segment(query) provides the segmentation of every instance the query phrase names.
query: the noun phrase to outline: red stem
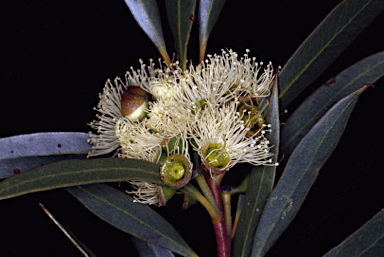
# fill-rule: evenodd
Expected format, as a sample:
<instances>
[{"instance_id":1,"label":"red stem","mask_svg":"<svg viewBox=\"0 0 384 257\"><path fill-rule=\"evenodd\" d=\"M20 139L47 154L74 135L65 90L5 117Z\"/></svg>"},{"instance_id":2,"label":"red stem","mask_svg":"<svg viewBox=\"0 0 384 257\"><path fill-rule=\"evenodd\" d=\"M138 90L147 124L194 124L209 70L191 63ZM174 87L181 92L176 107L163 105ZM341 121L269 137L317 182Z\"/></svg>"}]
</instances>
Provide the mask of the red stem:
<instances>
[{"instance_id":1,"label":"red stem","mask_svg":"<svg viewBox=\"0 0 384 257\"><path fill-rule=\"evenodd\" d=\"M227 233L225 221L223 213L223 208L221 196L220 185L221 180L224 174L222 176L220 175L214 178L209 174L205 174L206 179L207 183L211 190L217 204L221 211L220 216L221 216L221 220L212 220L215 233L216 237L218 253L218 257L230 257L230 249L231 243L230 238Z\"/></svg>"}]
</instances>

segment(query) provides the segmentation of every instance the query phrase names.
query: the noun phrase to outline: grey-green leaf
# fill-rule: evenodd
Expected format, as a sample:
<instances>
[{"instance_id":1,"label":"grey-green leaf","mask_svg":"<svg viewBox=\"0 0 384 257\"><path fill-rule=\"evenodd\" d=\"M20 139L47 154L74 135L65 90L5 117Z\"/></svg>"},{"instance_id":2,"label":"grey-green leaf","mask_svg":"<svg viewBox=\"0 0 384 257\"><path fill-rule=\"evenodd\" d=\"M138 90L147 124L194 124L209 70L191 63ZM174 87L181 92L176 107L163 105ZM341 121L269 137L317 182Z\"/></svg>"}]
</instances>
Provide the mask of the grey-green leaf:
<instances>
[{"instance_id":1,"label":"grey-green leaf","mask_svg":"<svg viewBox=\"0 0 384 257\"><path fill-rule=\"evenodd\" d=\"M156 0L125 0L126 3L135 19L144 31L156 46L163 57L167 64L172 63L167 52L164 38L162 28L160 16L158 6Z\"/></svg>"},{"instance_id":2,"label":"grey-green leaf","mask_svg":"<svg viewBox=\"0 0 384 257\"><path fill-rule=\"evenodd\" d=\"M290 117L281 129L281 140L280 155L285 157L283 158L287 160L294 149L301 139L310 129L326 112L326 111L338 101L347 95L358 89L363 85L376 82L381 77L384 75L384 52L379 52L364 59L351 66L340 73L318 89L302 103L299 107Z\"/></svg>"},{"instance_id":3,"label":"grey-green leaf","mask_svg":"<svg viewBox=\"0 0 384 257\"><path fill-rule=\"evenodd\" d=\"M90 136L86 133L74 132L50 132L46 133L38 133L14 136L0 139L0 179L5 178L18 173L27 171L37 167L57 161L67 159L82 159L86 158L87 153L91 150L91 146L87 142Z\"/></svg>"},{"instance_id":4,"label":"grey-green leaf","mask_svg":"<svg viewBox=\"0 0 384 257\"><path fill-rule=\"evenodd\" d=\"M33 170L17 175L9 177L0 183L0 200L14 197L30 193L64 187L105 182L112 182L132 180L150 181L159 184L163 184L159 172L159 165L151 163L146 161L129 159L105 158L103 159L81 160L66 160L42 166Z\"/></svg>"},{"instance_id":5,"label":"grey-green leaf","mask_svg":"<svg viewBox=\"0 0 384 257\"><path fill-rule=\"evenodd\" d=\"M357 0L345 0L334 8L328 15L301 45L296 51L283 68L280 75L280 90L281 108L284 109L293 100L329 66L338 56L357 36L384 8L384 1L380 0L369 0L365 1Z\"/></svg>"},{"instance_id":6,"label":"grey-green leaf","mask_svg":"<svg viewBox=\"0 0 384 257\"><path fill-rule=\"evenodd\" d=\"M187 63L187 48L189 40L190 33L195 16L196 0L165 0L168 19L172 32L174 39L175 45L178 52L182 69L186 71Z\"/></svg>"},{"instance_id":7,"label":"grey-green leaf","mask_svg":"<svg viewBox=\"0 0 384 257\"><path fill-rule=\"evenodd\" d=\"M199 32L200 54L200 62L204 60L206 49L208 39L211 32L218 18L223 6L224 6L225 0L200 0L199 3L198 21L199 23Z\"/></svg>"},{"instance_id":8,"label":"grey-green leaf","mask_svg":"<svg viewBox=\"0 0 384 257\"><path fill-rule=\"evenodd\" d=\"M334 248L324 255L324 257L371 257L382 256L384 252L384 209L383 209L378 213L355 232L347 238L340 244Z\"/></svg>"},{"instance_id":9,"label":"grey-green leaf","mask_svg":"<svg viewBox=\"0 0 384 257\"><path fill-rule=\"evenodd\" d=\"M133 236L131 236L131 238L137 249L141 257L174 257L174 254L169 250L142 240Z\"/></svg>"},{"instance_id":10,"label":"grey-green leaf","mask_svg":"<svg viewBox=\"0 0 384 257\"><path fill-rule=\"evenodd\" d=\"M117 190L104 185L96 184L91 185L77 186L65 189L76 198L92 212L100 218L115 227L138 238L160 246L166 248L183 256L197 256L170 224L156 212L146 205L135 203L131 197Z\"/></svg>"},{"instance_id":11,"label":"grey-green leaf","mask_svg":"<svg viewBox=\"0 0 384 257\"><path fill-rule=\"evenodd\" d=\"M249 181L244 202L241 212L239 221L234 240L232 252L232 256L241 257L239 256L248 257L252 250L254 237L257 225L267 200L270 196L273 187L275 176L276 166L258 166L253 168ZM274 147L270 150L274 153L273 159L273 163L277 162L279 144L280 130L278 98L278 88L277 83L275 83L270 100L270 103L266 118L266 123L271 125L271 131L269 138L272 146Z\"/></svg>"},{"instance_id":12,"label":"grey-green leaf","mask_svg":"<svg viewBox=\"0 0 384 257\"><path fill-rule=\"evenodd\" d=\"M264 256L294 218L316 178L322 166L334 150L344 130L350 114L359 96L368 86L364 87L345 97L332 107L313 127L297 146L289 159L282 175L272 193L266 205L262 215L254 238L252 256Z\"/></svg>"}]
</instances>

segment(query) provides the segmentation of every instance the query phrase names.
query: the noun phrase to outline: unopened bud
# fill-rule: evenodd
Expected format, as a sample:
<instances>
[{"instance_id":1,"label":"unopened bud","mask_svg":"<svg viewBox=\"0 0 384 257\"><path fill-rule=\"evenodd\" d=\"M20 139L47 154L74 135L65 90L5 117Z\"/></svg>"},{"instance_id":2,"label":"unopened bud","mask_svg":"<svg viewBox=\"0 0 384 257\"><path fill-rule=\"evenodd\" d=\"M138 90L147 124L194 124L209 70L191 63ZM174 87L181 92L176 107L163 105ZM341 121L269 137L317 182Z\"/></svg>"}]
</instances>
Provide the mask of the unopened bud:
<instances>
[{"instance_id":1,"label":"unopened bud","mask_svg":"<svg viewBox=\"0 0 384 257\"><path fill-rule=\"evenodd\" d=\"M156 185L157 193L159 200L160 207L161 206L166 206L166 202L167 202L175 195L176 191L177 190L164 185Z\"/></svg>"},{"instance_id":2,"label":"unopened bud","mask_svg":"<svg viewBox=\"0 0 384 257\"><path fill-rule=\"evenodd\" d=\"M131 93L128 91L123 93L121 100L121 104L122 110L124 116L128 116L132 121L136 121L137 119L139 121L143 119L146 115L145 109L148 107L148 100L145 99L145 95L143 96L135 93Z\"/></svg>"}]
</instances>

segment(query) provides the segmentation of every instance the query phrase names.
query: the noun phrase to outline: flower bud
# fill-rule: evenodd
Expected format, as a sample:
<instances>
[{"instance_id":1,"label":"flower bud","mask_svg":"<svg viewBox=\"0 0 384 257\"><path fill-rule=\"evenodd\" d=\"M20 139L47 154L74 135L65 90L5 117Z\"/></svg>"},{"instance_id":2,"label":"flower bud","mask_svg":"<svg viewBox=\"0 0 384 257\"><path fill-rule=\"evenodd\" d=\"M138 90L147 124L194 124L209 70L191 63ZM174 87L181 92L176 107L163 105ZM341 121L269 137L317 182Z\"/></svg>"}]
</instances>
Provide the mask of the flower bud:
<instances>
[{"instance_id":1,"label":"flower bud","mask_svg":"<svg viewBox=\"0 0 384 257\"><path fill-rule=\"evenodd\" d=\"M128 93L140 95L142 97L147 101L149 101L149 97L150 98L148 93L140 87L136 86L129 86L126 92Z\"/></svg>"},{"instance_id":2,"label":"flower bud","mask_svg":"<svg viewBox=\"0 0 384 257\"><path fill-rule=\"evenodd\" d=\"M141 121L146 115L145 109L148 108L148 101L146 97L148 98L148 94L146 94L146 92L140 88L136 87L130 87L127 89L134 88L132 89L127 91L122 94L121 102L121 106L122 110L124 116L128 116L132 121ZM143 93L138 90L139 89L145 93L145 94L141 95L136 93L130 93L133 92Z\"/></svg>"},{"instance_id":3,"label":"flower bud","mask_svg":"<svg viewBox=\"0 0 384 257\"><path fill-rule=\"evenodd\" d=\"M167 201L171 199L176 192L176 190L172 188L168 187L164 185L159 185L151 182L143 181L136 181L132 180L128 181L131 185L133 189L132 191L125 191L129 194L133 195L134 201L135 202L148 205L165 206Z\"/></svg>"},{"instance_id":4,"label":"flower bud","mask_svg":"<svg viewBox=\"0 0 384 257\"><path fill-rule=\"evenodd\" d=\"M168 202L175 194L177 190L173 188L163 185L156 185L157 193L157 194L159 201L160 206L166 206L166 202Z\"/></svg>"},{"instance_id":5,"label":"flower bud","mask_svg":"<svg viewBox=\"0 0 384 257\"><path fill-rule=\"evenodd\" d=\"M187 194L184 194L184 197L182 209L187 209L191 206L198 202L199 201L195 198Z\"/></svg>"},{"instance_id":6,"label":"flower bud","mask_svg":"<svg viewBox=\"0 0 384 257\"><path fill-rule=\"evenodd\" d=\"M167 158L163 163L160 170L160 174L162 179L166 185L172 188L180 188L187 184L191 178L192 172L192 165L188 159L183 155L175 154L177 155L172 155L167 157Z\"/></svg>"}]
</instances>

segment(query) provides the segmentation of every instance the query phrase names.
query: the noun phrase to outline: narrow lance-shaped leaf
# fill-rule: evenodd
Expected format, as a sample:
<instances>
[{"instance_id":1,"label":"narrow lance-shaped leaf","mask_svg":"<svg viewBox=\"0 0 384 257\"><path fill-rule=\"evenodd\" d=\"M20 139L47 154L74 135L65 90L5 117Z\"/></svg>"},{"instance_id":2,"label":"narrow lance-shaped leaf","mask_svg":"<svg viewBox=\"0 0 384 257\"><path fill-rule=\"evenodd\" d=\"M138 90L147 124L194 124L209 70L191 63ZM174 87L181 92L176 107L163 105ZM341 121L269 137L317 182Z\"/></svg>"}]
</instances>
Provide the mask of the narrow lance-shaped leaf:
<instances>
[{"instance_id":1,"label":"narrow lance-shaped leaf","mask_svg":"<svg viewBox=\"0 0 384 257\"><path fill-rule=\"evenodd\" d=\"M198 22L199 20L199 32L200 54L200 63L204 60L206 49L208 39L211 32L218 18L223 6L224 6L225 0L200 0L199 3Z\"/></svg>"},{"instance_id":2,"label":"narrow lance-shaped leaf","mask_svg":"<svg viewBox=\"0 0 384 257\"><path fill-rule=\"evenodd\" d=\"M280 90L281 108L284 109L295 98L326 69L357 36L384 8L384 1L380 0L369 0L365 1L357 0L345 0L334 8L302 44L284 66L280 76Z\"/></svg>"},{"instance_id":3,"label":"narrow lance-shaped leaf","mask_svg":"<svg viewBox=\"0 0 384 257\"><path fill-rule=\"evenodd\" d=\"M245 198L241 212L239 221L234 240L232 252L232 256L240 257L241 256L249 256L252 250L254 234L265 204L271 193L275 179L276 165L271 166L260 166L254 167L250 176ZM268 111L266 117L266 123L271 125L271 133L269 133L269 139L273 147L271 150L274 154L273 159L273 163L276 163L278 154L280 132L278 97L278 93L277 74L273 88Z\"/></svg>"},{"instance_id":4,"label":"narrow lance-shaped leaf","mask_svg":"<svg viewBox=\"0 0 384 257\"><path fill-rule=\"evenodd\" d=\"M165 0L166 5L167 15L174 39L175 45L178 52L181 64L182 70L186 70L187 64L187 48L192 24L195 18L195 14L196 0Z\"/></svg>"},{"instance_id":5,"label":"narrow lance-shaped leaf","mask_svg":"<svg viewBox=\"0 0 384 257\"><path fill-rule=\"evenodd\" d=\"M91 211L100 218L115 227L138 238L166 248L183 256L197 256L170 224L156 212L146 205L135 203L131 197L117 190L104 185L96 184L72 187L65 189L69 192Z\"/></svg>"},{"instance_id":6,"label":"narrow lance-shaped leaf","mask_svg":"<svg viewBox=\"0 0 384 257\"><path fill-rule=\"evenodd\" d=\"M357 256L362 257L372 257L381 256L384 252L384 209L383 209L367 222L360 228L352 234L339 245L329 251L324 257L353 257Z\"/></svg>"},{"instance_id":7,"label":"narrow lance-shaped leaf","mask_svg":"<svg viewBox=\"0 0 384 257\"><path fill-rule=\"evenodd\" d=\"M349 67L330 80L317 90L302 103L299 107L290 117L281 129L281 140L280 155L284 156L284 160L287 160L294 149L301 139L310 129L326 112L326 111L338 101L347 95L360 88L362 85L375 82L384 75L384 52L380 52L364 59Z\"/></svg>"},{"instance_id":8,"label":"narrow lance-shaped leaf","mask_svg":"<svg viewBox=\"0 0 384 257\"><path fill-rule=\"evenodd\" d=\"M322 119L317 122L305 137L300 142L290 157L283 173L272 193L266 205L261 217L253 242L253 248L251 256L264 256L294 218L302 204L309 190L316 179L319 172L322 166L334 150L344 130L350 114L359 96L368 86L367 85L362 88L345 97L336 104L326 113Z\"/></svg>"},{"instance_id":9,"label":"narrow lance-shaped leaf","mask_svg":"<svg viewBox=\"0 0 384 257\"><path fill-rule=\"evenodd\" d=\"M174 257L174 254L169 250L159 246L150 243L137 238L133 236L131 236L131 238L137 249L140 255L140 256L147 257Z\"/></svg>"},{"instance_id":10,"label":"narrow lance-shaped leaf","mask_svg":"<svg viewBox=\"0 0 384 257\"><path fill-rule=\"evenodd\" d=\"M46 165L35 169L6 179L0 183L0 200L14 197L34 192L49 190L57 188L80 185L105 182L112 182L132 180L149 181L158 184L164 184L160 177L159 170L160 166L146 161L129 159L106 158L102 159L82 160L66 160Z\"/></svg>"},{"instance_id":11,"label":"narrow lance-shaped leaf","mask_svg":"<svg viewBox=\"0 0 384 257\"><path fill-rule=\"evenodd\" d=\"M171 61L167 52L164 38L162 28L160 16L158 8L157 1L155 0L125 0L125 1L129 8L132 14L138 23L152 41L156 46L167 64L171 64Z\"/></svg>"},{"instance_id":12,"label":"narrow lance-shaped leaf","mask_svg":"<svg viewBox=\"0 0 384 257\"><path fill-rule=\"evenodd\" d=\"M8 177L12 175L27 171L37 167L57 161L67 159L84 159L92 147L87 142L90 136L86 133L74 132L49 132L47 133L38 133L14 136L0 139L0 179Z\"/></svg>"}]
</instances>

